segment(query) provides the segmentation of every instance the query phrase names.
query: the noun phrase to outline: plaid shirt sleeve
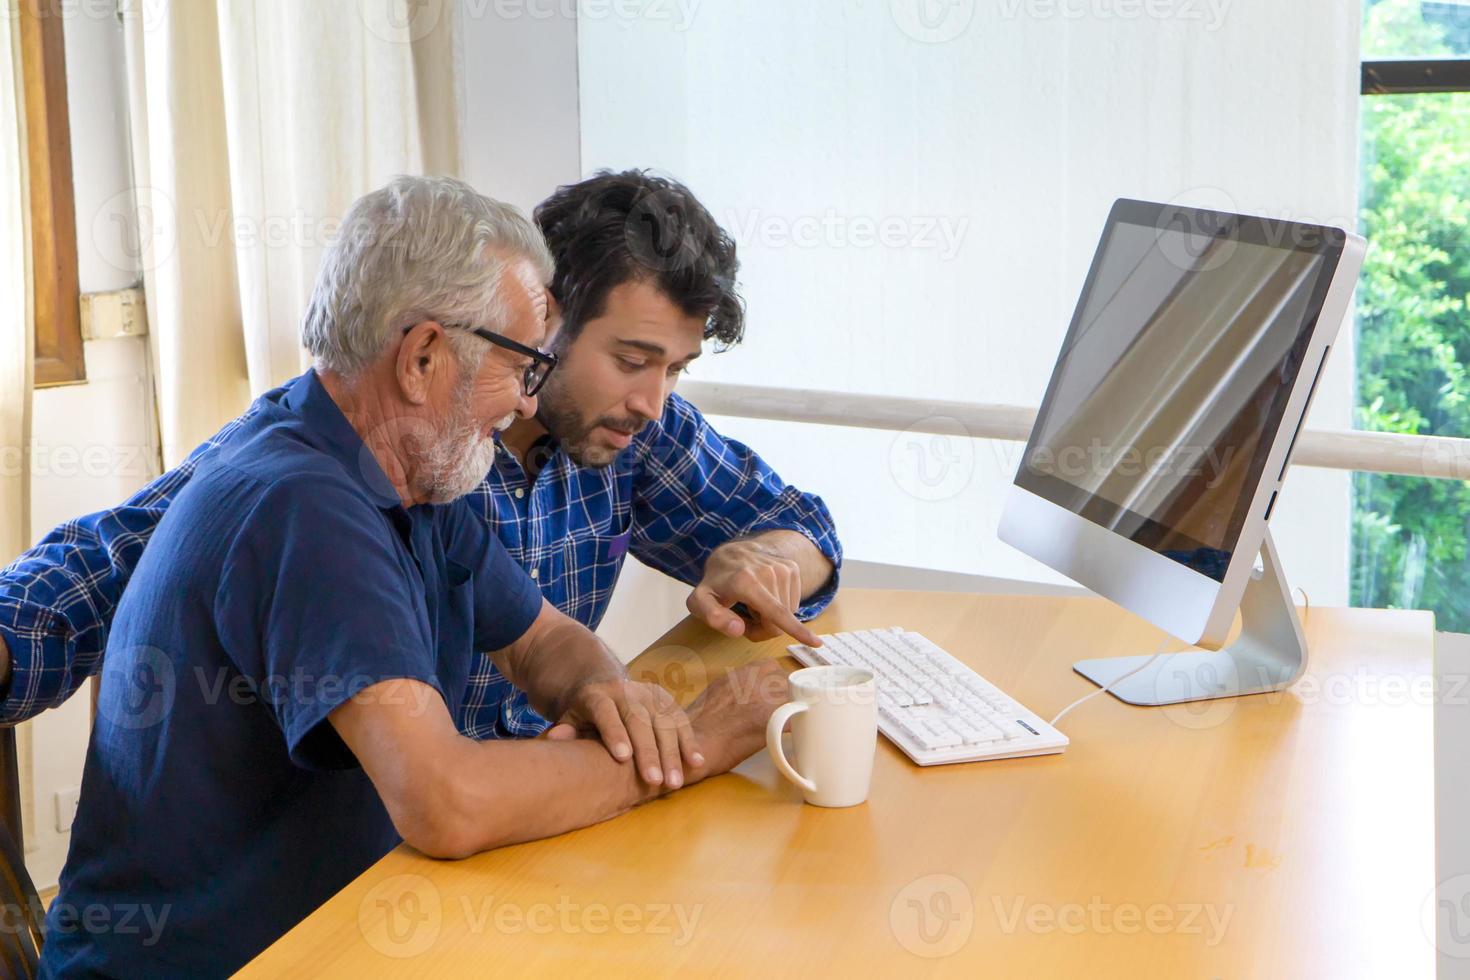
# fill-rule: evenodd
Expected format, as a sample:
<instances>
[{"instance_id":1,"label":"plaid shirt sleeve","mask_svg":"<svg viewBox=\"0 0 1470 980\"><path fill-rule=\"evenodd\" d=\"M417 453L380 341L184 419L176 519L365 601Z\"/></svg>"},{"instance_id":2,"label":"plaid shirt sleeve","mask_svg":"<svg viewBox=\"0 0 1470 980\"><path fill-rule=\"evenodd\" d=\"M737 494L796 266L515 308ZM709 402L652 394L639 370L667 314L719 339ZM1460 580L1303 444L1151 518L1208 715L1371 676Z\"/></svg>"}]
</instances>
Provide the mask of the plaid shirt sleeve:
<instances>
[{"instance_id":1,"label":"plaid shirt sleeve","mask_svg":"<svg viewBox=\"0 0 1470 980\"><path fill-rule=\"evenodd\" d=\"M9 649L12 679L0 699L0 725L13 725L65 701L86 678L98 672L114 611L149 538L165 511L202 462L212 457L238 426L256 412L254 407L227 425L179 465L148 484L120 506L62 523L0 572L0 637Z\"/></svg>"},{"instance_id":2,"label":"plaid shirt sleeve","mask_svg":"<svg viewBox=\"0 0 1470 980\"><path fill-rule=\"evenodd\" d=\"M754 451L739 442L722 437L688 401L671 394L659 425L655 426L634 471L632 552L642 561L686 583L697 585L710 552L723 543L765 531L783 529L803 534L832 562L834 571L827 584L799 607L798 616L805 621L821 613L836 594L843 553L830 512L820 498L787 485Z\"/></svg>"}]
</instances>

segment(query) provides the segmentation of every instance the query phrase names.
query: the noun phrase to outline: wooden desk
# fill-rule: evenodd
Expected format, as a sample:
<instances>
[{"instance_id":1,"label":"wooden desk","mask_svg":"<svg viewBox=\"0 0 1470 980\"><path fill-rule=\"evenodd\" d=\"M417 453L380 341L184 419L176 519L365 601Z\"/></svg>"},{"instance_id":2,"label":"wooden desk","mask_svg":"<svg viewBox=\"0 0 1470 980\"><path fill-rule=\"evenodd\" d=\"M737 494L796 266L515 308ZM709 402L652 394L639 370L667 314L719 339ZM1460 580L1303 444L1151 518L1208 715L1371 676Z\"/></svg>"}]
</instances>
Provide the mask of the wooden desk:
<instances>
[{"instance_id":1,"label":"wooden desk","mask_svg":"<svg viewBox=\"0 0 1470 980\"><path fill-rule=\"evenodd\" d=\"M1311 673L1289 693L1166 708L1132 708L1105 696L1080 707L1061 723L1073 742L1063 755L920 769L880 738L871 801L846 811L807 807L761 752L735 771L596 827L455 862L434 862L400 846L261 955L245 976L363 976L393 971L417 976L697 974L1203 977L1432 976L1433 950L1419 919L1434 883L1431 664L1434 625L1429 613L1314 609L1308 619ZM900 624L921 630L1046 718L1092 687L1069 668L1074 659L1156 650L1159 633L1101 600L847 591L818 622L819 632ZM781 655L784 644L733 641L686 621L634 663L688 700L712 673L756 657Z\"/></svg>"}]
</instances>

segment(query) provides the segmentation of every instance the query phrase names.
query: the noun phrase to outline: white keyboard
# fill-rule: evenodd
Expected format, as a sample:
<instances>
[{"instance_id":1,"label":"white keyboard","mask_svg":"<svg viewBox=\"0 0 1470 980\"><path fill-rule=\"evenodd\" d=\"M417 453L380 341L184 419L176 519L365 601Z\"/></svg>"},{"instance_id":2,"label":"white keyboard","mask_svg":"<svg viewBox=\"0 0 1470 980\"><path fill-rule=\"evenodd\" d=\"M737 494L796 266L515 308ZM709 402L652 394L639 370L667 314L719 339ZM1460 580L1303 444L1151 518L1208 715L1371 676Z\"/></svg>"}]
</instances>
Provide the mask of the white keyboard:
<instances>
[{"instance_id":1,"label":"white keyboard","mask_svg":"<svg viewBox=\"0 0 1470 980\"><path fill-rule=\"evenodd\" d=\"M1068 746L1069 739L1004 692L917 632L894 628L823 635L821 649L795 643L788 648L794 657L807 666L846 665L870 669L876 677L879 703L879 730L920 766L1060 753Z\"/></svg>"}]
</instances>

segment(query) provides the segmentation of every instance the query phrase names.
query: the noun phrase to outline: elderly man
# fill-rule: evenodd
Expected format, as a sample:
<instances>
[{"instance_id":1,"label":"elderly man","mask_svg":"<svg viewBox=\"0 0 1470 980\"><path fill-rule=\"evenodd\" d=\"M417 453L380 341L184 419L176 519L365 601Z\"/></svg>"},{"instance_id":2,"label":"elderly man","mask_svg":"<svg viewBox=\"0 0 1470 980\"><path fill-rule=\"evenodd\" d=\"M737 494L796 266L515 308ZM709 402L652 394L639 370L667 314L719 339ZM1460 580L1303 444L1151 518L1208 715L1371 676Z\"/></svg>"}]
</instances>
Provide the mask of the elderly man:
<instances>
[{"instance_id":1,"label":"elderly man","mask_svg":"<svg viewBox=\"0 0 1470 980\"><path fill-rule=\"evenodd\" d=\"M502 435L503 446L468 501L555 607L593 630L600 623L627 554L691 585L688 608L717 630L761 640L782 629L805 643L817 642L801 622L821 612L835 592L842 551L831 516L819 498L786 485L752 449L721 436L672 388L707 340L732 346L744 336L744 308L735 286L738 263L734 244L690 191L676 182L639 171L601 174L561 188L537 208L537 218L556 261L552 290L566 314L555 344L562 364L548 380L534 417L518 418ZM7 689L0 680L0 723L13 723L60 702L97 669L111 616L149 535L195 468L214 456L253 410L119 508L76 519L56 529L0 574L0 649L9 645L15 668ZM548 724L486 657L474 666L456 723L474 738L536 735Z\"/></svg>"},{"instance_id":2,"label":"elderly man","mask_svg":"<svg viewBox=\"0 0 1470 980\"><path fill-rule=\"evenodd\" d=\"M402 839L430 855L451 857L560 832L610 818L649 798L730 767L758 747L770 708L762 685L717 686L692 725L665 691L628 681L619 663L593 635L550 605L463 499L483 478L496 451L494 433L536 412L535 394L556 361L545 352L551 260L536 229L516 212L449 179L401 178L354 204L323 264L302 332L317 367L263 402L177 495L142 556L115 615L71 851L50 913L43 967L48 974L195 976L231 973ZM476 651L485 651L537 710L599 734L595 740L472 741L454 725ZM158 930L97 929L129 912Z\"/></svg>"}]
</instances>

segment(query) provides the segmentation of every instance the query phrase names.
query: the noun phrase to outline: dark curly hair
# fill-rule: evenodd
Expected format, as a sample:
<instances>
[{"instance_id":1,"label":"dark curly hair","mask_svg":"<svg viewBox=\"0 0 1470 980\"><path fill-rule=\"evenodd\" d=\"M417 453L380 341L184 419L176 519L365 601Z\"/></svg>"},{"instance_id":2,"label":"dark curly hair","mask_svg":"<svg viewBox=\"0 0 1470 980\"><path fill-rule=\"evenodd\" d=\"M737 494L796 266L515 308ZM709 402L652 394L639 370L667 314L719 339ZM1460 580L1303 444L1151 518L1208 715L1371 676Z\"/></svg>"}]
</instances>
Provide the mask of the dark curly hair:
<instances>
[{"instance_id":1,"label":"dark curly hair","mask_svg":"<svg viewBox=\"0 0 1470 980\"><path fill-rule=\"evenodd\" d=\"M556 265L551 290L564 310L563 336L570 342L585 324L603 313L608 292L629 281L649 281L688 315L706 317L705 339L715 339L722 350L741 341L744 330L744 303L737 290L738 261L735 243L687 188L675 180L642 170L615 172L605 169L578 183L561 186L535 209L534 218L545 237Z\"/></svg>"}]
</instances>

